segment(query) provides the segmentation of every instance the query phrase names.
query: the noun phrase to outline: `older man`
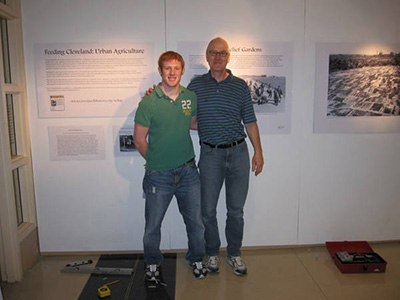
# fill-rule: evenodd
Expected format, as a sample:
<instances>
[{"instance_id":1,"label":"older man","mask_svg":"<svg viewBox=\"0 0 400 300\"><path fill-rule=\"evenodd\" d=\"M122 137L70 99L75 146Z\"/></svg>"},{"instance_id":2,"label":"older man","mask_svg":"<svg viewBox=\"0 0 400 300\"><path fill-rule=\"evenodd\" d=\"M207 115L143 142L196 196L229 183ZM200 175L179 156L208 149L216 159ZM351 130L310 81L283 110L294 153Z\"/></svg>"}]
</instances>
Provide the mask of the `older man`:
<instances>
[{"instance_id":1,"label":"older man","mask_svg":"<svg viewBox=\"0 0 400 300\"><path fill-rule=\"evenodd\" d=\"M208 255L207 266L208 272L218 272L219 268L220 238L218 229L216 208L223 183L225 182L227 215L225 231L227 242L228 264L232 266L235 275L247 275L247 267L241 256L241 250L244 226L243 210L247 195L249 183L250 162L244 127L254 149L254 155L252 159L252 170L256 176L261 172L264 164L259 132L249 90L245 81L235 76L227 68L230 58L230 52L228 44L224 39L218 37L209 42L206 52L206 58L210 68L209 72L192 80L188 86L189 90L196 92L198 103L197 118L201 150L199 163L201 186L202 215L205 228L206 254Z\"/></svg>"}]
</instances>

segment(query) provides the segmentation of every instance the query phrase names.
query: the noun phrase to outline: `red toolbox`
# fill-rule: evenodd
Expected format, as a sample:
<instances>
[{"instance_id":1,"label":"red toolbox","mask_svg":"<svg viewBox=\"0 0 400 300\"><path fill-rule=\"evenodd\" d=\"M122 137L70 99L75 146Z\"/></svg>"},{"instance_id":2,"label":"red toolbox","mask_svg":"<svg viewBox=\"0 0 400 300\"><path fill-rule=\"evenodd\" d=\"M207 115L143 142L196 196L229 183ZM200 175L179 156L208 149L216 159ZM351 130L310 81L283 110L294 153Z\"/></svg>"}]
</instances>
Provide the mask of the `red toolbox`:
<instances>
[{"instance_id":1,"label":"red toolbox","mask_svg":"<svg viewBox=\"0 0 400 300\"><path fill-rule=\"evenodd\" d=\"M336 265L342 273L381 273L385 272L387 263L383 258L373 251L368 242L364 241L345 241L337 242L332 241L330 242L326 242L326 246L332 257Z\"/></svg>"}]
</instances>

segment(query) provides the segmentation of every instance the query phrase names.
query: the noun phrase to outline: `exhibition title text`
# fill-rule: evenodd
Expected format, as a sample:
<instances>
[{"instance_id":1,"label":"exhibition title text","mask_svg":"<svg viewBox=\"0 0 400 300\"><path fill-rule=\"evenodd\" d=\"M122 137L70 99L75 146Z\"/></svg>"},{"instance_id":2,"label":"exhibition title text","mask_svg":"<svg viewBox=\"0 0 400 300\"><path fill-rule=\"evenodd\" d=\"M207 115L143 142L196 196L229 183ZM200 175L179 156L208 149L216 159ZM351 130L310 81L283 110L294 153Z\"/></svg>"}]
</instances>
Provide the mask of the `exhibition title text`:
<instances>
[{"instance_id":1,"label":"exhibition title text","mask_svg":"<svg viewBox=\"0 0 400 300\"><path fill-rule=\"evenodd\" d=\"M58 49L54 49L50 50L45 48L44 53L46 55L62 55L60 56L69 55L82 55L103 54L115 54L119 55L128 54L144 54L145 50L143 49L137 49L133 48L127 49L128 48L117 49L119 48L112 49L96 48L93 48L89 49L63 49L65 50Z\"/></svg>"},{"instance_id":2,"label":"exhibition title text","mask_svg":"<svg viewBox=\"0 0 400 300\"><path fill-rule=\"evenodd\" d=\"M256 47L231 47L230 51L233 52L262 52L262 48Z\"/></svg>"}]
</instances>

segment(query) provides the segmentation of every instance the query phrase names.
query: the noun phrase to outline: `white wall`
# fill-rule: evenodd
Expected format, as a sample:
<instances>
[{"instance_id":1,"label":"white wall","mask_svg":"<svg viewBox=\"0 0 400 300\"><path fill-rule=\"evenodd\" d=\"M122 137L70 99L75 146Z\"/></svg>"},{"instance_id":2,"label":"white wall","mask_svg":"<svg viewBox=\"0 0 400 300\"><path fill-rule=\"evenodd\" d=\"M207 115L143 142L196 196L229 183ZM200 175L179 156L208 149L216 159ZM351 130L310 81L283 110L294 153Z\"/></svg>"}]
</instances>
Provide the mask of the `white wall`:
<instances>
[{"instance_id":1,"label":"white wall","mask_svg":"<svg viewBox=\"0 0 400 300\"><path fill-rule=\"evenodd\" d=\"M179 41L207 41L216 36L221 36L230 41L293 42L294 48L291 133L283 135L261 135L266 164L264 172L256 178L252 175L245 215L245 231L244 246L269 245L287 245L321 243L327 240L385 240L400 239L399 200L400 158L400 134L313 134L313 119L315 68L315 46L316 42L400 43L400 2L396 0L263 0L233 1L211 0L196 1L168 0L135 1L77 0L64 1L58 0L22 0L24 38L35 183L41 252L70 251L141 250L144 222L141 186L144 160L138 156L131 158L114 158L112 126L133 125L133 118L94 118L38 119L34 67L34 44L39 43L111 42L116 41L154 42L155 60L163 50L176 50ZM106 161L57 162L49 160L48 126L99 125L104 127L106 139ZM170 208L163 226L162 249L186 248L186 236L183 224L175 203ZM220 201L219 218L222 237L225 216L224 201ZM197 135L194 135L197 154Z\"/></svg>"},{"instance_id":2,"label":"white wall","mask_svg":"<svg viewBox=\"0 0 400 300\"><path fill-rule=\"evenodd\" d=\"M312 134L312 111L311 107L314 95L315 71L315 42L369 43L374 44L385 43L400 44L400 24L397 16L400 11L400 2L394 0L384 1L340 0L330 1L308 0L305 27L306 33L304 64L304 87L305 105L308 109L303 110L304 116L303 149L301 153L302 168L301 175L302 187L300 193L299 234L299 243L322 242L326 240L391 240L400 238L400 221L397 213L400 208L400 196L398 192L400 176L400 162L398 155L400 148L399 134Z\"/></svg>"}]
</instances>

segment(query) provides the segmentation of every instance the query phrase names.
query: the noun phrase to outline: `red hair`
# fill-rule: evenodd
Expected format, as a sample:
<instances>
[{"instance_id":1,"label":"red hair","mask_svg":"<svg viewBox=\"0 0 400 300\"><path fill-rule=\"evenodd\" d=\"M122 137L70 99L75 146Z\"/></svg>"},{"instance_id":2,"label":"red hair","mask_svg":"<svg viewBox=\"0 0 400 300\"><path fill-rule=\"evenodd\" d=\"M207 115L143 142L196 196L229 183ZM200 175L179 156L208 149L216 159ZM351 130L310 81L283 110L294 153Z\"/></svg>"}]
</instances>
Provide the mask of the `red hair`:
<instances>
[{"instance_id":1,"label":"red hair","mask_svg":"<svg viewBox=\"0 0 400 300\"><path fill-rule=\"evenodd\" d=\"M162 69L162 66L163 62L172 60L176 60L180 62L183 70L185 63L182 56L178 53L173 51L167 51L160 55L158 62L158 66Z\"/></svg>"}]
</instances>

